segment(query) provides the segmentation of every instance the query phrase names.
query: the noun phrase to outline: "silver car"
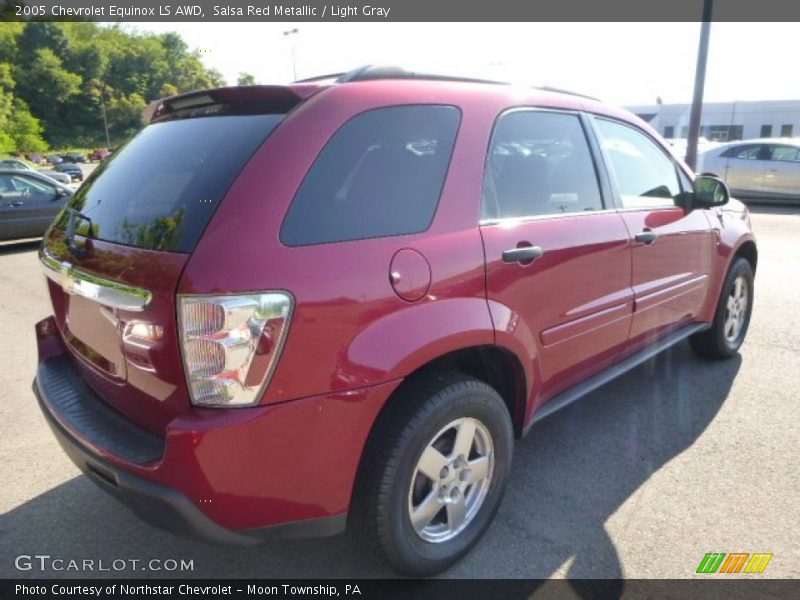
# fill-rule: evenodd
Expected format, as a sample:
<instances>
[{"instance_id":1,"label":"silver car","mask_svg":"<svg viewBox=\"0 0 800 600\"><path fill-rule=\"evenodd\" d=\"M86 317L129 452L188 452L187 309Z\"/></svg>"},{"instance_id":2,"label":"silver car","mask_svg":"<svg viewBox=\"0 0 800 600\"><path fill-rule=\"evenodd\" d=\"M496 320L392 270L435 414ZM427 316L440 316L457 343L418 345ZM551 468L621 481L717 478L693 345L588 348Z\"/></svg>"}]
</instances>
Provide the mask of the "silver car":
<instances>
[{"instance_id":1,"label":"silver car","mask_svg":"<svg viewBox=\"0 0 800 600\"><path fill-rule=\"evenodd\" d=\"M734 195L775 200L788 199L800 200L800 139L792 139L766 138L723 144L699 154L697 172L703 174L713 174L724 180Z\"/></svg>"},{"instance_id":2,"label":"silver car","mask_svg":"<svg viewBox=\"0 0 800 600\"><path fill-rule=\"evenodd\" d=\"M0 159L0 168L5 169L12 169L32 172L49 177L51 179L63 184L67 184L71 183L72 179L70 175L53 170L43 171L36 169L29 164L21 160L12 158L7 158L5 159Z\"/></svg>"}]
</instances>

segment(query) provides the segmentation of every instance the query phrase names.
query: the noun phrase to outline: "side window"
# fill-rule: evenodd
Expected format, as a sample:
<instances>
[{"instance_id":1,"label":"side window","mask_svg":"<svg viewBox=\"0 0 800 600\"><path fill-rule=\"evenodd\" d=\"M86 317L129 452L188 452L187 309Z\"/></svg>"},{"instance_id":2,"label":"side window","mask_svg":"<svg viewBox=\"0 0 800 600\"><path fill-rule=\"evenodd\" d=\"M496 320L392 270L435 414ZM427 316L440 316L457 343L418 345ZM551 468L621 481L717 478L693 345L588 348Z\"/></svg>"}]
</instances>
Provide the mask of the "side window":
<instances>
[{"instance_id":1,"label":"side window","mask_svg":"<svg viewBox=\"0 0 800 600\"><path fill-rule=\"evenodd\" d=\"M595 120L601 140L601 144L608 158L611 175L616 182L623 208L645 208L675 205L675 198L681 191L676 166L663 149L644 134L629 126L599 118Z\"/></svg>"},{"instance_id":2,"label":"side window","mask_svg":"<svg viewBox=\"0 0 800 600\"><path fill-rule=\"evenodd\" d=\"M800 149L789 146L773 146L771 149L771 160L778 161L783 161L796 162L800 161Z\"/></svg>"},{"instance_id":3,"label":"side window","mask_svg":"<svg viewBox=\"0 0 800 600\"><path fill-rule=\"evenodd\" d=\"M734 158L748 160L758 160L762 153L763 145L750 145L746 146L737 146L725 151L722 156L730 158Z\"/></svg>"},{"instance_id":4,"label":"side window","mask_svg":"<svg viewBox=\"0 0 800 600\"><path fill-rule=\"evenodd\" d=\"M444 183L460 120L460 111L455 106L415 105L375 109L356 116L342 126L330 139L317 157L296 194L281 228L280 240L286 245L296 246L417 233L426 230L431 224Z\"/></svg>"},{"instance_id":5,"label":"side window","mask_svg":"<svg viewBox=\"0 0 800 600\"><path fill-rule=\"evenodd\" d=\"M56 188L44 182L39 181L32 178L21 176L11 176L12 183L16 190L26 195L48 195L53 196L56 192Z\"/></svg>"},{"instance_id":6,"label":"side window","mask_svg":"<svg viewBox=\"0 0 800 600\"><path fill-rule=\"evenodd\" d=\"M13 182L13 178L11 175L3 174L0 177L0 196L5 195L12 194L16 194L17 190Z\"/></svg>"},{"instance_id":7,"label":"side window","mask_svg":"<svg viewBox=\"0 0 800 600\"><path fill-rule=\"evenodd\" d=\"M482 215L483 219L524 217L601 210L603 206L596 173L584 131L578 115L532 110L513 111L501 116L492 138L484 176Z\"/></svg>"}]
</instances>

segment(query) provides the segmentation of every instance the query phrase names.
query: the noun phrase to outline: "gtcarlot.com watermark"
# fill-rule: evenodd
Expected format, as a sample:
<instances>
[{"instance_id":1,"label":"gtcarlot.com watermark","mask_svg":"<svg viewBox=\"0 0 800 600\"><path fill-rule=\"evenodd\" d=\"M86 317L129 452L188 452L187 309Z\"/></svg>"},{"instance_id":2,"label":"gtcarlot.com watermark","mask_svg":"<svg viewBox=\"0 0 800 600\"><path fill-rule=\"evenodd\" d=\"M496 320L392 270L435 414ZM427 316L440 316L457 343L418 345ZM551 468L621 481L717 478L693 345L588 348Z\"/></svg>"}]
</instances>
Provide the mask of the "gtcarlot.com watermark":
<instances>
[{"instance_id":1,"label":"gtcarlot.com watermark","mask_svg":"<svg viewBox=\"0 0 800 600\"><path fill-rule=\"evenodd\" d=\"M152 558L148 559L128 558L90 558L72 559L52 556L47 554L20 554L14 558L15 568L20 571L53 572L112 572L135 571L172 572L185 572L194 570L194 559Z\"/></svg>"}]
</instances>

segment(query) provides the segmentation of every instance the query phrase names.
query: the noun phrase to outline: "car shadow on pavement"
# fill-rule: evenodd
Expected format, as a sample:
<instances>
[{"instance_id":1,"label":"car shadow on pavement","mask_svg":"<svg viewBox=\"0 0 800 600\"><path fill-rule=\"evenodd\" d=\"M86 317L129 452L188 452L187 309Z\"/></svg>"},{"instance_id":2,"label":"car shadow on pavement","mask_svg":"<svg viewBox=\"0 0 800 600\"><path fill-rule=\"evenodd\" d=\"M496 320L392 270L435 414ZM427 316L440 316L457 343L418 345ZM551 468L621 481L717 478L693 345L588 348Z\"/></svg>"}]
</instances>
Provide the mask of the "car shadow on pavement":
<instances>
[{"instance_id":1,"label":"car shadow on pavement","mask_svg":"<svg viewBox=\"0 0 800 600\"><path fill-rule=\"evenodd\" d=\"M793 204L786 202L783 203L760 200L743 200L751 213L758 214L781 215L790 215L795 216L800 215L800 197L793 202Z\"/></svg>"},{"instance_id":2,"label":"car shadow on pavement","mask_svg":"<svg viewBox=\"0 0 800 600\"><path fill-rule=\"evenodd\" d=\"M571 578L619 578L626 575L613 543L605 529L605 522L663 465L692 445L709 425L725 401L742 361L738 356L727 362L698 361L684 342L536 425L525 439L517 444L510 484L497 518L480 543L466 558L445 573L443 577L546 578L559 573ZM16 571L12 558L18 554L47 554L59 558L130 559L193 559L194 571L176 573L133 571L111 573L117 576L154 577L172 576L205 577L346 578L394 576L347 535L326 539L272 541L253 549L229 548L183 539L147 526L83 477L76 477L14 509L2 518L0 536L5 556L0 563L0 577L59 577L106 576L110 573ZM598 590L587 591L580 582L574 582L574 590L579 597L595 596ZM604 596L619 596L623 582L610 582ZM33 467L27 476L36 477Z\"/></svg>"},{"instance_id":3,"label":"car shadow on pavement","mask_svg":"<svg viewBox=\"0 0 800 600\"><path fill-rule=\"evenodd\" d=\"M0 256L30 252L38 249L41 244L41 238L31 239L21 241L8 241L0 242Z\"/></svg>"}]
</instances>

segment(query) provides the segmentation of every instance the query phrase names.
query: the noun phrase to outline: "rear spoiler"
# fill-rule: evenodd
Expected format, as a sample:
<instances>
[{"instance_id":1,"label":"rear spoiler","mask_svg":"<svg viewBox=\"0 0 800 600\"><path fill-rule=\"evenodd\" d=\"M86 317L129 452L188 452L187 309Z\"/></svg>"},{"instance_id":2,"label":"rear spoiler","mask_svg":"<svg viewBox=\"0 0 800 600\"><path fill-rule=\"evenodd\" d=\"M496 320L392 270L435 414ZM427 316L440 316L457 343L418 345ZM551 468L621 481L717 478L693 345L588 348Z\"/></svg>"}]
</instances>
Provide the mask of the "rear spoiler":
<instances>
[{"instance_id":1,"label":"rear spoiler","mask_svg":"<svg viewBox=\"0 0 800 600\"><path fill-rule=\"evenodd\" d=\"M295 85L264 85L225 87L191 92L154 101L142 112L145 122L153 123L182 118L216 115L245 114L285 114L307 98L327 86L310 84L299 84Z\"/></svg>"}]
</instances>

